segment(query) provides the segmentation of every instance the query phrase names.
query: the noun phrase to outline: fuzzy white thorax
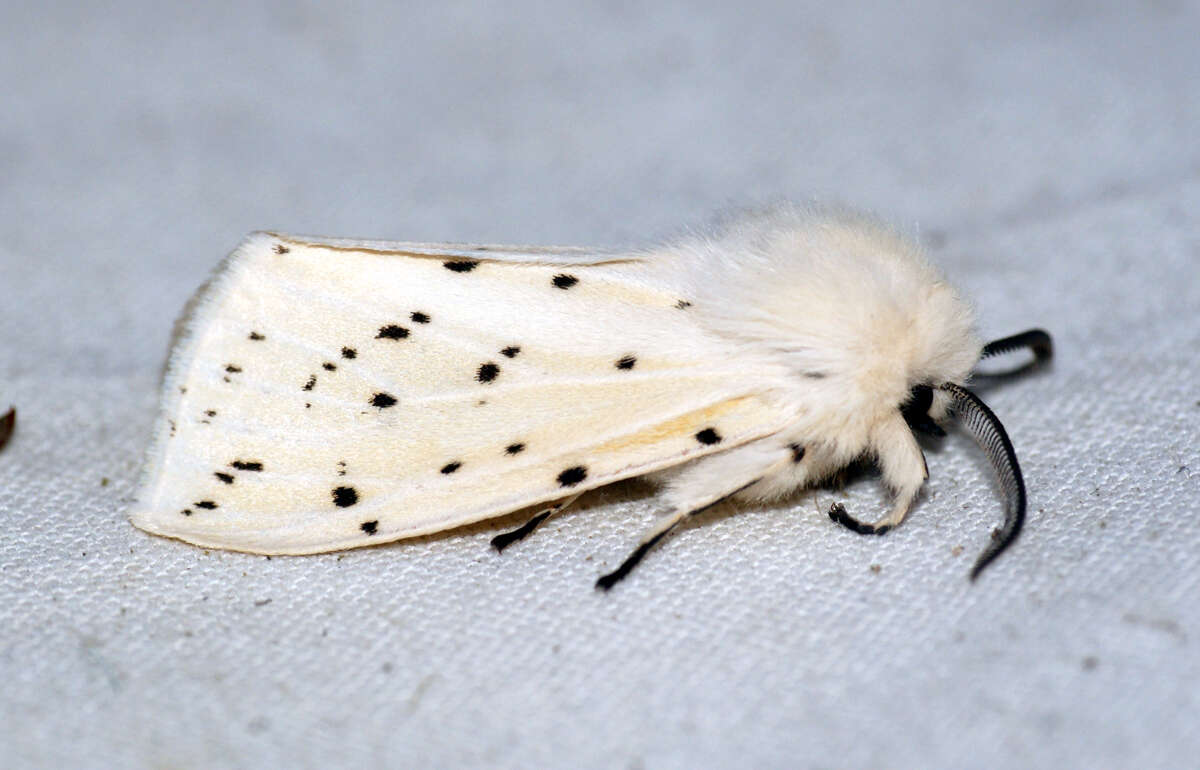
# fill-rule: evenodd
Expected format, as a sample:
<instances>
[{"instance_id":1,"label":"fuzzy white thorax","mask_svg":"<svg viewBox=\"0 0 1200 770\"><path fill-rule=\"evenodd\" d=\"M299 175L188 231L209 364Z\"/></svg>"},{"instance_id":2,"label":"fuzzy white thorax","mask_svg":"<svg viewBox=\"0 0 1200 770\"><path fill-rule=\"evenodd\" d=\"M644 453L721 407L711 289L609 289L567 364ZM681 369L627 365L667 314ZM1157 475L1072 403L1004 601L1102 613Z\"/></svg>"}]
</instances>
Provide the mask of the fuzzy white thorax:
<instances>
[{"instance_id":1,"label":"fuzzy white thorax","mask_svg":"<svg viewBox=\"0 0 1200 770\"><path fill-rule=\"evenodd\" d=\"M898 410L917 384L963 383L980 356L981 345L973 331L973 310L928 262L919 243L865 215L836 209L784 206L733 219L710 235L690 237L662 249L652 257L687 283L698 325L728 340L745 355L747 366L786 372L772 381L782 409L795 414L795 423L776 439L778 443L800 442L806 453L804 462L775 473L748 491L748 496L763 498L783 495L834 472L862 455L875 455L892 491L915 494L924 476L924 461ZM930 414L937 419L945 415L945 398L937 393ZM716 467L722 456L697 461Z\"/></svg>"}]
</instances>

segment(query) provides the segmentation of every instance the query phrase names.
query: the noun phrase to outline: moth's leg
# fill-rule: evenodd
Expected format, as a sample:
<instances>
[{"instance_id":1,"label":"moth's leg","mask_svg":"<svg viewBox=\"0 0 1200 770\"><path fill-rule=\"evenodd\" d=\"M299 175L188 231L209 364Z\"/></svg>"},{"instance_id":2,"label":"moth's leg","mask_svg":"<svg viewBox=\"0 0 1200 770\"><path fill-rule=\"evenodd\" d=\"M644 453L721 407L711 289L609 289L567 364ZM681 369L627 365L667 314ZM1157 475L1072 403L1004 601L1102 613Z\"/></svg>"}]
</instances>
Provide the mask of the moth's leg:
<instances>
[{"instance_id":1,"label":"moth's leg","mask_svg":"<svg viewBox=\"0 0 1200 770\"><path fill-rule=\"evenodd\" d=\"M668 497L676 511L661 519L642 539L639 545L614 571L600 577L596 584L597 589L607 590L625 577L655 545L687 518L697 515L741 492L793 461L793 451L787 447L776 447L763 443L746 445L721 454L708 456L692 463L670 480Z\"/></svg>"},{"instance_id":2,"label":"moth's leg","mask_svg":"<svg viewBox=\"0 0 1200 770\"><path fill-rule=\"evenodd\" d=\"M553 515L559 513L579 498L582 493L577 493L554 503L540 511L519 527L510 531L499 534L491 540L491 544L498 552L502 552L506 547L526 537Z\"/></svg>"},{"instance_id":3,"label":"moth's leg","mask_svg":"<svg viewBox=\"0 0 1200 770\"><path fill-rule=\"evenodd\" d=\"M842 503L834 503L828 513L832 520L860 534L882 535L901 523L905 518L928 475L927 467L922 450L901 415L897 414L895 418L887 421L872 436L873 446L882 474L885 485L892 491L894 498L893 508L884 518L872 523L862 522L848 513Z\"/></svg>"}]
</instances>

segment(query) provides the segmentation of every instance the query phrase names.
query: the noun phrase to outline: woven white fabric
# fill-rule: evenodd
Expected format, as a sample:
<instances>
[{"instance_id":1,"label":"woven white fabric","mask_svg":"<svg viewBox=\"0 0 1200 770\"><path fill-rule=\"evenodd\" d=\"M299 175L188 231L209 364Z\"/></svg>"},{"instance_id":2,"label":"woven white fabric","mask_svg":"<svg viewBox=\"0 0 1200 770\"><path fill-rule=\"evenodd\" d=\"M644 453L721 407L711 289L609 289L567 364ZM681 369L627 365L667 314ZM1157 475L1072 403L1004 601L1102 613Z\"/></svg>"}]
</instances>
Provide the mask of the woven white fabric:
<instances>
[{"instance_id":1,"label":"woven white fabric","mask_svg":"<svg viewBox=\"0 0 1200 770\"><path fill-rule=\"evenodd\" d=\"M0 459L0 759L4 767L991 767L1185 767L1200 753L1200 528L1200 144L1200 60L1194 50L1200 19L1192 3L1043 4L1036 13L1004 4L918 3L903 10L800 3L629 6L566 4L164 4L5 4L0 10L0 399L18 406L19 429ZM725 206L813 194L867 206L919 230L939 263L977 304L985 337L1042 325L1057 336L1054 367L982 392L1013 435L1031 493L1025 535L973 586L966 573L1000 515L1001 500L981 455L961 432L929 448L930 483L907 524L879 539L838 529L821 513L836 498L863 516L883 508L884 496L870 480L766 509L717 511L667 541L610 595L592 590L659 513L650 489L632 482L598 492L499 557L487 539L516 520L345 554L276 559L202 550L141 533L124 519L155 411L157 377L175 314L223 254L251 229L421 240L621 244L666 235Z\"/></svg>"}]
</instances>

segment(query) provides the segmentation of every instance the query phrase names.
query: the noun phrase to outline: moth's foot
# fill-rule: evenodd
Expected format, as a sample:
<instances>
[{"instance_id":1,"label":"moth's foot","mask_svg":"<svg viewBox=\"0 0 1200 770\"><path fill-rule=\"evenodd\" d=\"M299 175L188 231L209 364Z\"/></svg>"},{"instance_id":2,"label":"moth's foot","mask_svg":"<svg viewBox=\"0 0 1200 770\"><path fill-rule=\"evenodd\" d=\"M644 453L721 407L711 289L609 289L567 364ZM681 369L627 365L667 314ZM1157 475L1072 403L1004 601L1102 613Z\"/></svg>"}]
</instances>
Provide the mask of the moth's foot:
<instances>
[{"instance_id":1,"label":"moth's foot","mask_svg":"<svg viewBox=\"0 0 1200 770\"><path fill-rule=\"evenodd\" d=\"M892 529L896 525L887 519L876 524L862 522L849 514L842 503L833 503L830 508L828 514L831 520L859 534L866 535L883 535Z\"/></svg>"},{"instance_id":2,"label":"moth's foot","mask_svg":"<svg viewBox=\"0 0 1200 770\"><path fill-rule=\"evenodd\" d=\"M666 535L670 528L659 532L639 545L614 571L600 577L595 584L598 590L608 591L618 582L625 578L644 557L653 546Z\"/></svg>"}]
</instances>

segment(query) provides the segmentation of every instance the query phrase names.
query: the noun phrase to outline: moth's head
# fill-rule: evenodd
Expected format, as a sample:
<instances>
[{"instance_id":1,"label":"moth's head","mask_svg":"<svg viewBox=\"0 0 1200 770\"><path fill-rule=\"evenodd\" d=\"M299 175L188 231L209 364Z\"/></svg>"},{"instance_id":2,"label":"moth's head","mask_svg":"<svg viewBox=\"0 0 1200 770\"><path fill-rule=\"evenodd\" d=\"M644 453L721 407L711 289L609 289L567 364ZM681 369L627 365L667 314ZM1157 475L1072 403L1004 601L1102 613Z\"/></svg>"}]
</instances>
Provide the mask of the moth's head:
<instances>
[{"instance_id":1,"label":"moth's head","mask_svg":"<svg viewBox=\"0 0 1200 770\"><path fill-rule=\"evenodd\" d=\"M939 389L946 384L964 385L980 357L982 346L973 331L973 316L970 306L944 281L927 273L921 283L914 280L907 293L881 294L885 298L859 329L861 347L856 356L861 365L857 370L856 386L878 416L900 409L910 426L933 431L930 426L946 416L951 400Z\"/></svg>"},{"instance_id":2,"label":"moth's head","mask_svg":"<svg viewBox=\"0 0 1200 770\"><path fill-rule=\"evenodd\" d=\"M951 286L939 280L927 286L919 307L911 316L909 343L903 362L904 379L898 404L908 424L916 429L937 433L935 422L946 418L952 400L941 389L945 384L964 385L980 358L982 346L973 330L973 314L970 307Z\"/></svg>"}]
</instances>

